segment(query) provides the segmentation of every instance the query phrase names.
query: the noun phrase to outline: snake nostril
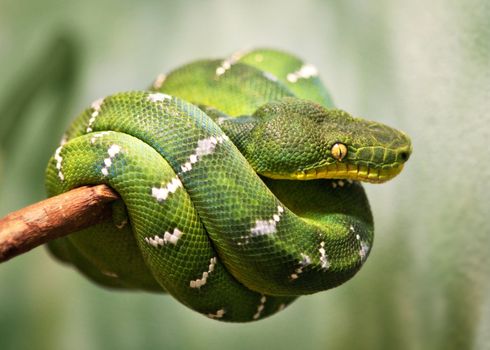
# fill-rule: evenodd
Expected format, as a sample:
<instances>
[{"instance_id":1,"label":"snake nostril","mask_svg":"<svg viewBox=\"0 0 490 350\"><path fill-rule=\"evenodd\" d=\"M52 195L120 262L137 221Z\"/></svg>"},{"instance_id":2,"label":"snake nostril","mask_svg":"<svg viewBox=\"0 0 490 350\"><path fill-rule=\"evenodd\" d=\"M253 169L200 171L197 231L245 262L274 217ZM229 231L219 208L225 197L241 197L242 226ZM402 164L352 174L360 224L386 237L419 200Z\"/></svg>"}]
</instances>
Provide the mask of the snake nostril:
<instances>
[{"instance_id":1,"label":"snake nostril","mask_svg":"<svg viewBox=\"0 0 490 350\"><path fill-rule=\"evenodd\" d=\"M409 157L409 153L407 152L401 152L400 155L402 161L407 161Z\"/></svg>"}]
</instances>

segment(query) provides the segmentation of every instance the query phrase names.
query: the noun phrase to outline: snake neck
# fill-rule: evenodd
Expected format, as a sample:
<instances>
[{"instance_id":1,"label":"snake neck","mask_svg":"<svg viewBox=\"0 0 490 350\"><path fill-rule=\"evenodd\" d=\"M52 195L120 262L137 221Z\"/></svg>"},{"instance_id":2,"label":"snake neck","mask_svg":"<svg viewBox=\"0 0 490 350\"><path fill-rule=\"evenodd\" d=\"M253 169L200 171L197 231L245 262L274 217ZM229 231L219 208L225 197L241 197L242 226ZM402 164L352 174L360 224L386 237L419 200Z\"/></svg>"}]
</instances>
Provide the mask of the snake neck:
<instances>
[{"instance_id":1,"label":"snake neck","mask_svg":"<svg viewBox=\"0 0 490 350\"><path fill-rule=\"evenodd\" d=\"M235 117L230 116L219 110L213 107L203 105L199 105L199 108L204 112L216 123L217 123L220 127L240 151L244 155L248 154L247 148L250 144L250 132L256 127L260 121L257 117L250 115ZM248 162L252 161L251 157L246 157ZM255 166L253 170L256 170Z\"/></svg>"}]
</instances>

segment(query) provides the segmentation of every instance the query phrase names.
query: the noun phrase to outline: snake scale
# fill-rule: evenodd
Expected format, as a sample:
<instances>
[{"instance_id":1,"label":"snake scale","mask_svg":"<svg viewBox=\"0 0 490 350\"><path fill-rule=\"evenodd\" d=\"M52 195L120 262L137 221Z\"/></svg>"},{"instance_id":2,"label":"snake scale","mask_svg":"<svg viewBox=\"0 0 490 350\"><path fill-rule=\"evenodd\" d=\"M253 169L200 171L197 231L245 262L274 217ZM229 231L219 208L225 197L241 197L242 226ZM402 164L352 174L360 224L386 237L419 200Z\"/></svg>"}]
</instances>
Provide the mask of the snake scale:
<instances>
[{"instance_id":1,"label":"snake scale","mask_svg":"<svg viewBox=\"0 0 490 350\"><path fill-rule=\"evenodd\" d=\"M113 203L112 218L81 231L49 243L49 249L58 259L73 265L91 280L108 287L170 293L183 304L212 319L237 322L258 320L282 310L298 296L336 287L351 278L366 261L373 244L373 221L367 197L359 181L383 182L398 174L411 153L411 142L405 134L382 124L357 118L333 107L331 98L319 79L315 67L290 54L270 49L260 49L233 55L223 60L201 60L183 66L157 79L149 90L118 93L96 101L71 124L46 169L47 195L52 196L83 185L106 183L120 194L121 199Z\"/></svg>"}]
</instances>

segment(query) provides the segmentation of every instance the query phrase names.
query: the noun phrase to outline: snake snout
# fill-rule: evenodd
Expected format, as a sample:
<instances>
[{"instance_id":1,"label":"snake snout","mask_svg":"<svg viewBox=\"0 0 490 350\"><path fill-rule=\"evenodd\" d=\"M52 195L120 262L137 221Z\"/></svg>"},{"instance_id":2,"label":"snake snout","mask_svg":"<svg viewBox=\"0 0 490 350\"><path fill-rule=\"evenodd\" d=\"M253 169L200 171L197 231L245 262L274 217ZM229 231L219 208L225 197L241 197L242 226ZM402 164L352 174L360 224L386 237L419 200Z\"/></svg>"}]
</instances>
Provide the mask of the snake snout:
<instances>
[{"instance_id":1,"label":"snake snout","mask_svg":"<svg viewBox=\"0 0 490 350\"><path fill-rule=\"evenodd\" d=\"M412 145L409 137L404 133L400 131L383 124L366 121L354 120L355 126L358 132L356 137L346 138L344 149L342 153L342 157L336 157L333 151L339 143L335 144L332 150L332 156L337 161L323 167L321 171L316 171L323 177L337 179L348 179L359 181L374 183L383 183L393 178L401 172L405 163L410 157L412 150Z\"/></svg>"},{"instance_id":2,"label":"snake snout","mask_svg":"<svg viewBox=\"0 0 490 350\"><path fill-rule=\"evenodd\" d=\"M410 156L410 153L406 151L404 151L400 153L400 157L402 161L403 160L404 162L408 160Z\"/></svg>"},{"instance_id":3,"label":"snake snout","mask_svg":"<svg viewBox=\"0 0 490 350\"><path fill-rule=\"evenodd\" d=\"M407 144L400 150L400 154L399 154L401 162L406 162L410 158L412 151L413 148L410 139L407 137L409 136L404 135Z\"/></svg>"}]
</instances>

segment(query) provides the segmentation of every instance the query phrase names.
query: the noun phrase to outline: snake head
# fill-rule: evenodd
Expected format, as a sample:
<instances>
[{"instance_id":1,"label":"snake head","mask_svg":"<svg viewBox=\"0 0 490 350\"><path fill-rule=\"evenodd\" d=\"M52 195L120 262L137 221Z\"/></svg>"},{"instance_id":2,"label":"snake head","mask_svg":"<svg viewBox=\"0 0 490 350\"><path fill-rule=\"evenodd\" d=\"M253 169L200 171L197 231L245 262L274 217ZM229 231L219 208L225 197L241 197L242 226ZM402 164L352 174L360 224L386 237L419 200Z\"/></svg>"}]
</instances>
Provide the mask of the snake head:
<instances>
[{"instance_id":1,"label":"snake head","mask_svg":"<svg viewBox=\"0 0 490 350\"><path fill-rule=\"evenodd\" d=\"M257 110L252 119L248 119L246 123L254 125L243 129L247 135L239 137L238 147L259 174L270 178L304 180L324 178L335 179L347 179L378 183L389 180L401 172L404 164L409 158L412 150L411 141L405 133L383 124L354 117L342 110L326 108L310 101L293 98L285 98L281 100L268 103Z\"/></svg>"}]
</instances>

